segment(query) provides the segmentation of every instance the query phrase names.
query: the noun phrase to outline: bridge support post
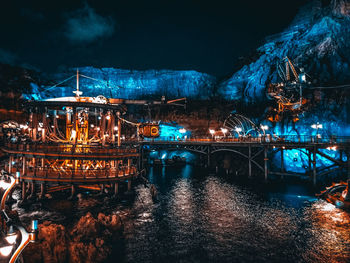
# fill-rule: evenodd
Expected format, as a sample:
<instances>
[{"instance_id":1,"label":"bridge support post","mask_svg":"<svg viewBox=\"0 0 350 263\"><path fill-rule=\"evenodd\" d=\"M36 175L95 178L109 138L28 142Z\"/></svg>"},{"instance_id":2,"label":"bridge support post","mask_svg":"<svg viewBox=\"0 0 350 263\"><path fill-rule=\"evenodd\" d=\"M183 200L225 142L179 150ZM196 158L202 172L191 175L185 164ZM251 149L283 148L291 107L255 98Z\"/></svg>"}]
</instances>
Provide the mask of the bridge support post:
<instances>
[{"instance_id":1,"label":"bridge support post","mask_svg":"<svg viewBox=\"0 0 350 263\"><path fill-rule=\"evenodd\" d=\"M248 152L248 163L249 177L253 176L252 175L252 171L251 158L251 146L249 143Z\"/></svg>"},{"instance_id":2,"label":"bridge support post","mask_svg":"<svg viewBox=\"0 0 350 263\"><path fill-rule=\"evenodd\" d=\"M11 172L12 168L12 164L13 160L14 159L12 155L11 155L9 159L9 164L8 169L9 169L8 171L11 175L12 170Z\"/></svg>"},{"instance_id":3,"label":"bridge support post","mask_svg":"<svg viewBox=\"0 0 350 263\"><path fill-rule=\"evenodd\" d=\"M309 148L308 153L308 166L309 176L311 179L312 167L312 162L311 151Z\"/></svg>"},{"instance_id":4,"label":"bridge support post","mask_svg":"<svg viewBox=\"0 0 350 263\"><path fill-rule=\"evenodd\" d=\"M119 191L119 187L118 183L114 183L114 196L117 196Z\"/></svg>"},{"instance_id":5,"label":"bridge support post","mask_svg":"<svg viewBox=\"0 0 350 263\"><path fill-rule=\"evenodd\" d=\"M35 197L35 187L34 182L31 182L30 185L30 194L28 198L31 199Z\"/></svg>"},{"instance_id":6,"label":"bridge support post","mask_svg":"<svg viewBox=\"0 0 350 263\"><path fill-rule=\"evenodd\" d=\"M71 196L67 199L69 200L73 199L76 191L75 187L72 183L71 188Z\"/></svg>"},{"instance_id":7,"label":"bridge support post","mask_svg":"<svg viewBox=\"0 0 350 263\"><path fill-rule=\"evenodd\" d=\"M142 143L139 148L139 153L138 166L139 170L142 170L143 168L143 148Z\"/></svg>"},{"instance_id":8,"label":"bridge support post","mask_svg":"<svg viewBox=\"0 0 350 263\"><path fill-rule=\"evenodd\" d=\"M284 173L284 150L282 147L280 151L281 151L281 173ZM282 174L282 178L284 178L284 177Z\"/></svg>"},{"instance_id":9,"label":"bridge support post","mask_svg":"<svg viewBox=\"0 0 350 263\"><path fill-rule=\"evenodd\" d=\"M131 191L131 187L132 183L131 185L131 179L128 180L127 191Z\"/></svg>"},{"instance_id":10,"label":"bridge support post","mask_svg":"<svg viewBox=\"0 0 350 263\"><path fill-rule=\"evenodd\" d=\"M22 175L25 175L26 171L26 158L24 155L22 158Z\"/></svg>"},{"instance_id":11,"label":"bridge support post","mask_svg":"<svg viewBox=\"0 0 350 263\"><path fill-rule=\"evenodd\" d=\"M317 177L316 162L316 147L314 147L313 152L313 185L315 186L317 183Z\"/></svg>"},{"instance_id":12,"label":"bridge support post","mask_svg":"<svg viewBox=\"0 0 350 263\"><path fill-rule=\"evenodd\" d=\"M45 183L42 183L40 186L40 190L39 199L43 199L45 195L46 186Z\"/></svg>"},{"instance_id":13,"label":"bridge support post","mask_svg":"<svg viewBox=\"0 0 350 263\"><path fill-rule=\"evenodd\" d=\"M26 187L26 184L23 180L22 183L22 200L23 202L26 198L26 189L27 191Z\"/></svg>"},{"instance_id":14,"label":"bridge support post","mask_svg":"<svg viewBox=\"0 0 350 263\"><path fill-rule=\"evenodd\" d=\"M264 152L264 176L266 182L268 179L268 158L267 153L268 149L265 145Z\"/></svg>"}]
</instances>

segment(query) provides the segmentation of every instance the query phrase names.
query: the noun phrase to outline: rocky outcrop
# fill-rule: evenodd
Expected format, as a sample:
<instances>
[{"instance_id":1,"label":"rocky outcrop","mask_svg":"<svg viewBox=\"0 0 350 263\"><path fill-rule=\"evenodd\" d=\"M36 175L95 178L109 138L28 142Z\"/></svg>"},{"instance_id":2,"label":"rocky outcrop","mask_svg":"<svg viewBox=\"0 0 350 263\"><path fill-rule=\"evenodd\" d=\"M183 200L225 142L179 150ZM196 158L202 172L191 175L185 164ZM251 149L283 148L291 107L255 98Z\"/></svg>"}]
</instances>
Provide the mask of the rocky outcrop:
<instances>
[{"instance_id":1,"label":"rocky outcrop","mask_svg":"<svg viewBox=\"0 0 350 263\"><path fill-rule=\"evenodd\" d=\"M176 98L185 97L195 99L207 99L212 96L214 87L216 81L215 77L206 74L191 70L187 71L163 70L149 70L143 71L108 68L81 67L79 70L81 74L90 77L88 78L80 77L80 88L85 96L95 96L102 95L109 98L112 97L116 98L131 99L157 98L160 99L162 95L168 98ZM39 98L47 98L61 96L73 96L72 91L76 88L75 78L61 86L51 89L48 85L41 87L33 84L34 93L39 94ZM75 69L69 69L64 72L57 73L47 77L52 80L52 84L57 83L75 74Z\"/></svg>"},{"instance_id":2,"label":"rocky outcrop","mask_svg":"<svg viewBox=\"0 0 350 263\"><path fill-rule=\"evenodd\" d=\"M315 0L302 8L290 26L284 32L266 38L265 43L256 51L259 55L255 61L249 64L244 66L227 80L220 84L217 94L230 100L242 100L246 102L259 102L267 100L265 89L267 84L278 81L276 66L276 62L287 56L306 71L312 78L312 82L313 86L348 84L350 83L350 20L349 16L350 8L349 1L340 0L336 1L334 0L324 7L323 1Z\"/></svg>"},{"instance_id":3,"label":"rocky outcrop","mask_svg":"<svg viewBox=\"0 0 350 263\"><path fill-rule=\"evenodd\" d=\"M70 229L62 225L54 224L48 221L39 225L38 242L31 244L24 250L23 255L27 262L48 262L52 263L61 262L103 262L108 258L111 253L113 244L121 235L123 227L121 219L116 215L106 215L99 213L96 219L90 212L84 216Z\"/></svg>"}]
</instances>

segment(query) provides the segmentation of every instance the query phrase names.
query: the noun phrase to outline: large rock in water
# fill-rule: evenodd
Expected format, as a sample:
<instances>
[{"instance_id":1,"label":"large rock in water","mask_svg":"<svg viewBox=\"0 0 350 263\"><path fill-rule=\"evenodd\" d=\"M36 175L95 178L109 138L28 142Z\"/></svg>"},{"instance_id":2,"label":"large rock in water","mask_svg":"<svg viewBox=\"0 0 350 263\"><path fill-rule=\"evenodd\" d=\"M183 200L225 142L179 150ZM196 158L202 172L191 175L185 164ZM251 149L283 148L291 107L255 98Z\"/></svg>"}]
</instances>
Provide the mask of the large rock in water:
<instances>
[{"instance_id":1,"label":"large rock in water","mask_svg":"<svg viewBox=\"0 0 350 263\"><path fill-rule=\"evenodd\" d=\"M178 98L185 97L193 99L208 99L213 93L213 89L216 82L216 78L207 74L194 71L155 70L147 70L143 71L106 68L83 67L78 69L81 74L94 79L80 77L80 88L83 92L83 96L96 96L101 95L108 97L130 99L156 98L160 99L163 94L167 98ZM44 87L43 89L39 88L36 92L40 94L40 98L45 98L61 96L73 96L72 91L76 88L75 77L64 84L54 88ZM63 72L54 74L47 77L55 83L58 83L63 80L74 74L76 69L70 69Z\"/></svg>"},{"instance_id":2,"label":"large rock in water","mask_svg":"<svg viewBox=\"0 0 350 263\"><path fill-rule=\"evenodd\" d=\"M329 85L350 84L350 78L350 5L348 0L333 0L327 5L324 4L325 1L315 0L302 8L290 26L284 32L266 38L265 43L257 49L257 59L251 63L244 66L227 80L220 84L218 90L218 94L229 100L243 100L247 102L260 102L267 99L265 89L266 85L277 80L276 62L287 56L306 71L311 76L314 81L313 85Z\"/></svg>"}]
</instances>

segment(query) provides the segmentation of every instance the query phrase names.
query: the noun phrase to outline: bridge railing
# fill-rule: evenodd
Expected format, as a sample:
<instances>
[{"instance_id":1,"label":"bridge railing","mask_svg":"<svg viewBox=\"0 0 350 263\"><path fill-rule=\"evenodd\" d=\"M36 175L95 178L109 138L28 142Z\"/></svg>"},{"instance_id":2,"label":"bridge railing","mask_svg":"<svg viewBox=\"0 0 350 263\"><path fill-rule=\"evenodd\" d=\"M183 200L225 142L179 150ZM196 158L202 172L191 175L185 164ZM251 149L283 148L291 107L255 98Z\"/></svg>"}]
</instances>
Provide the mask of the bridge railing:
<instances>
[{"instance_id":1,"label":"bridge railing","mask_svg":"<svg viewBox=\"0 0 350 263\"><path fill-rule=\"evenodd\" d=\"M204 142L202 143L211 142L221 142L244 143L304 143L320 143L325 144L350 143L350 136L323 136L303 135L297 136L299 135L277 135L279 136L273 135L268 134L260 137L222 137L218 138L212 137L214 138L208 137L192 137L184 139L176 139L178 140L163 138L162 139L148 140L143 142L167 142L171 143L192 142Z\"/></svg>"}]
</instances>

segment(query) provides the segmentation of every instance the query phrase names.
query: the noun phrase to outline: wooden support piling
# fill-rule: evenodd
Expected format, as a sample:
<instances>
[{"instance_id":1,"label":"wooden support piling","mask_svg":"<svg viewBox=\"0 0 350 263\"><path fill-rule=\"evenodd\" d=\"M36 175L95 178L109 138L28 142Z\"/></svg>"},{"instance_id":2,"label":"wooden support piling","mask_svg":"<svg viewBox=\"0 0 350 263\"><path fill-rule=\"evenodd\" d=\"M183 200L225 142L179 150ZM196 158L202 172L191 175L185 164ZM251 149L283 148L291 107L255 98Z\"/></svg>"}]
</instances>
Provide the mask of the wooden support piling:
<instances>
[{"instance_id":1,"label":"wooden support piling","mask_svg":"<svg viewBox=\"0 0 350 263\"><path fill-rule=\"evenodd\" d=\"M69 199L73 199L76 191L75 187L76 186L72 184L71 187L71 197L70 195Z\"/></svg>"},{"instance_id":2,"label":"wooden support piling","mask_svg":"<svg viewBox=\"0 0 350 263\"><path fill-rule=\"evenodd\" d=\"M26 158L24 155L22 158L22 176L25 176L26 174Z\"/></svg>"},{"instance_id":3,"label":"wooden support piling","mask_svg":"<svg viewBox=\"0 0 350 263\"><path fill-rule=\"evenodd\" d=\"M46 190L46 186L45 183L42 183L40 186L40 190L39 199L40 199L44 198Z\"/></svg>"},{"instance_id":4,"label":"wooden support piling","mask_svg":"<svg viewBox=\"0 0 350 263\"><path fill-rule=\"evenodd\" d=\"M130 179L128 181L127 190L130 191L131 191L131 189L132 183Z\"/></svg>"},{"instance_id":5,"label":"wooden support piling","mask_svg":"<svg viewBox=\"0 0 350 263\"><path fill-rule=\"evenodd\" d=\"M281 173L284 173L284 169L285 171L284 166L284 150L282 147L280 151L281 151Z\"/></svg>"},{"instance_id":6,"label":"wooden support piling","mask_svg":"<svg viewBox=\"0 0 350 263\"><path fill-rule=\"evenodd\" d=\"M32 182L28 185L30 185L30 195L28 197L29 199L34 198L35 194L35 186L33 182Z\"/></svg>"},{"instance_id":7,"label":"wooden support piling","mask_svg":"<svg viewBox=\"0 0 350 263\"><path fill-rule=\"evenodd\" d=\"M311 178L312 170L312 153L310 149L308 151L308 165L309 175Z\"/></svg>"},{"instance_id":8,"label":"wooden support piling","mask_svg":"<svg viewBox=\"0 0 350 263\"><path fill-rule=\"evenodd\" d=\"M26 198L26 184L23 180L22 183L22 194L21 192L22 196L20 197L22 197L22 201L24 201Z\"/></svg>"},{"instance_id":9,"label":"wooden support piling","mask_svg":"<svg viewBox=\"0 0 350 263\"><path fill-rule=\"evenodd\" d=\"M119 191L119 184L118 183L114 183L114 195L117 196Z\"/></svg>"}]
</instances>

